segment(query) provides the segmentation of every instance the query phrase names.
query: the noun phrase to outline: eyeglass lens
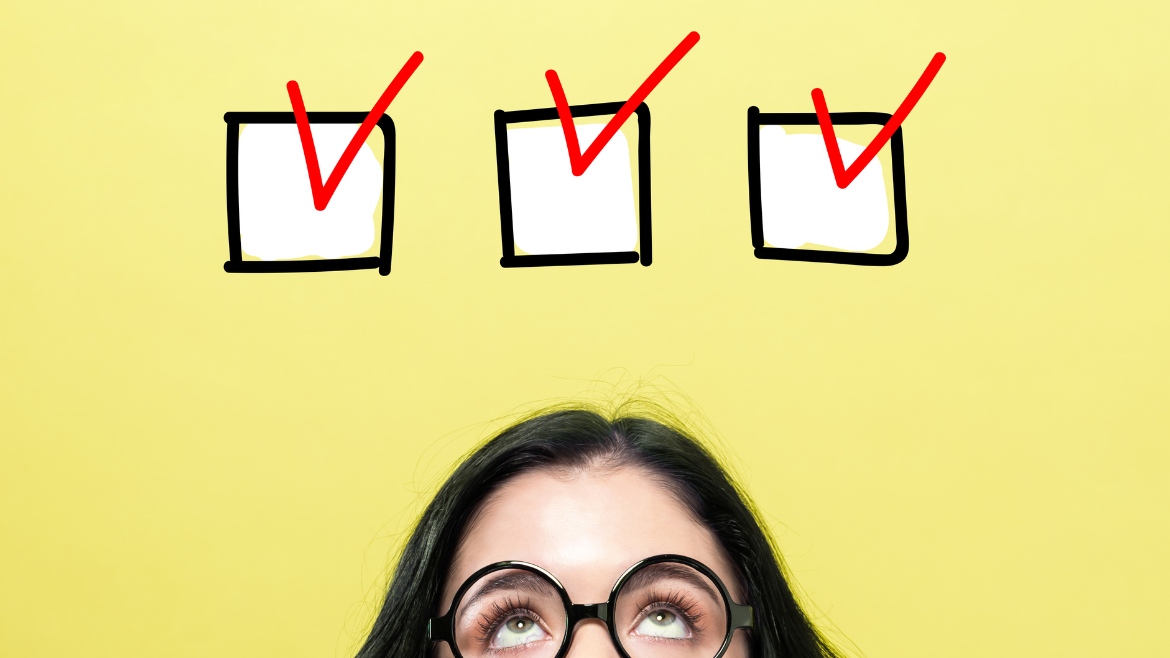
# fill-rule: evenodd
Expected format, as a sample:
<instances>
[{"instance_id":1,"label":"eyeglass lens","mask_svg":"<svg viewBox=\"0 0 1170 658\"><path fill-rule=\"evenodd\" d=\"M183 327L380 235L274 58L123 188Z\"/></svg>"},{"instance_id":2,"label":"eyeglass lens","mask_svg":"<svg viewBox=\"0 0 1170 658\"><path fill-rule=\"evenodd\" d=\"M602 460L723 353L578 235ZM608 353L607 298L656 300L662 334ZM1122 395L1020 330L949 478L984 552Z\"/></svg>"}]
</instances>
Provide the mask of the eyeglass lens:
<instances>
[{"instance_id":1,"label":"eyeglass lens","mask_svg":"<svg viewBox=\"0 0 1170 658\"><path fill-rule=\"evenodd\" d=\"M568 615L558 590L550 581L536 573L519 569L506 569L487 573L478 579L464 594L455 615L455 641L463 658L477 658L497 655L507 650L506 655L527 658L554 658L565 636Z\"/></svg>"},{"instance_id":2,"label":"eyeglass lens","mask_svg":"<svg viewBox=\"0 0 1170 658\"><path fill-rule=\"evenodd\" d=\"M668 562L646 566L629 577L617 596L612 614L612 630L630 658L714 658L727 635L728 622L725 605L718 587L702 573L686 565ZM485 658L503 655L518 658L555 658L567 631L567 612L557 588L542 575L521 569L506 569L488 573L478 579L465 593L455 614L455 641L463 658Z\"/></svg>"}]
</instances>

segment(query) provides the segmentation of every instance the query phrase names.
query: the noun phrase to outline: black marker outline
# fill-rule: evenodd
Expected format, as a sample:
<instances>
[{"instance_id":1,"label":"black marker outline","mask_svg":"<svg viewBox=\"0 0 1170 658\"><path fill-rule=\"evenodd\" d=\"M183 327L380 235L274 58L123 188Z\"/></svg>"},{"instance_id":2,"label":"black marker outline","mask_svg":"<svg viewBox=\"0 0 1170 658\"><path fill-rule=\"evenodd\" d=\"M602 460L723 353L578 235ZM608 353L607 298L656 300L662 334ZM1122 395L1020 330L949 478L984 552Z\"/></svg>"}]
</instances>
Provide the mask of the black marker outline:
<instances>
[{"instance_id":1,"label":"black marker outline","mask_svg":"<svg viewBox=\"0 0 1170 658\"><path fill-rule=\"evenodd\" d=\"M503 254L499 264L505 268L629 263L641 262L644 267L652 264L650 139L650 112L646 103L641 103L635 111L638 121L638 196L639 251L528 255L517 255L515 251L510 182L510 171L507 144L507 124L540 121L559 120L556 107L514 111L497 110L494 114L494 124ZM624 102L615 102L569 106L573 118L615 114L622 108Z\"/></svg>"},{"instance_id":2,"label":"black marker outline","mask_svg":"<svg viewBox=\"0 0 1170 658\"><path fill-rule=\"evenodd\" d=\"M227 204L229 240L229 260L224 263L224 271L231 273L261 273L341 271L377 268L382 276L390 274L393 243L396 136L394 124L390 116L383 114L376 123L384 137L382 204L379 256L331 259L256 261L246 261L242 258L239 212L238 161L239 124L296 124L294 112L228 112L223 115L227 126ZM362 124L369 112L307 112L309 123Z\"/></svg>"},{"instance_id":3,"label":"black marker outline","mask_svg":"<svg viewBox=\"0 0 1170 658\"><path fill-rule=\"evenodd\" d=\"M906 202L904 156L901 125L894 133L889 142L891 158L894 201L894 223L896 242L893 252L886 254L826 251L787 248L765 247L763 238L759 140L760 125L820 125L816 113L761 113L757 106L750 106L747 114L749 203L752 241L756 258L768 260L783 260L873 266L888 266L898 264L906 258L909 250ZM834 125L857 125L876 124L883 127L890 118L890 114L871 112L841 112L829 114Z\"/></svg>"}]
</instances>

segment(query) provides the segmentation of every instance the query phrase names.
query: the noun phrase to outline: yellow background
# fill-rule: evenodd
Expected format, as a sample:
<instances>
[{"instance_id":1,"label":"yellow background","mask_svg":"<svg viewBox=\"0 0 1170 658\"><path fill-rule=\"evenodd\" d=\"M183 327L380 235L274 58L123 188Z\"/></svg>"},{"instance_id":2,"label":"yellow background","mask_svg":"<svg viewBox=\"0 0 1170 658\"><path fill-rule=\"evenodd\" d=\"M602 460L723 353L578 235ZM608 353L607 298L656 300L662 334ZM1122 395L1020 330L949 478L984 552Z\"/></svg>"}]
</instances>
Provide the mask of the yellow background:
<instances>
[{"instance_id":1,"label":"yellow background","mask_svg":"<svg viewBox=\"0 0 1170 658\"><path fill-rule=\"evenodd\" d=\"M770 2L250 3L4 3L0 10L0 214L0 656L349 656L369 618L398 537L437 475L520 406L639 382L679 388L705 412L774 528L803 590L829 622L869 657L1164 655L1168 591L1167 240L1167 10L1164 3L1042 3ZM287 80L299 81L309 110L366 111L414 49L427 58L390 109L399 133L393 273L226 275L224 111L288 111ZM647 100L653 114L654 266L501 269L492 111L552 106L543 71L557 69L571 103L622 101L690 29L703 39ZM810 89L821 86L833 111L894 111L936 50L949 59L905 126L911 253L892 269L756 260L751 253L746 176L746 110L812 112Z\"/></svg>"}]
</instances>

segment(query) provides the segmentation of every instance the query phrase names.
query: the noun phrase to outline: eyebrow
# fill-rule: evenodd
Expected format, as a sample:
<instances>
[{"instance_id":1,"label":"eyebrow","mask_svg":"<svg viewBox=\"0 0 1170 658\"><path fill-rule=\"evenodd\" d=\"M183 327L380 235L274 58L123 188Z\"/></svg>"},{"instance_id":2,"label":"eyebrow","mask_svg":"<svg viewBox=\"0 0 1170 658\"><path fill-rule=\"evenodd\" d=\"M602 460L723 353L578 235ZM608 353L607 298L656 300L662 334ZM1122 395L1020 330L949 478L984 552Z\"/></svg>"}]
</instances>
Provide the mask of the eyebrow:
<instances>
[{"instance_id":1,"label":"eyebrow","mask_svg":"<svg viewBox=\"0 0 1170 658\"><path fill-rule=\"evenodd\" d=\"M470 609L481 599L493 593L500 591L519 591L534 594L548 594L557 590L543 578L524 570L500 574L490 578L473 596L464 603L460 604L459 609Z\"/></svg>"},{"instance_id":2,"label":"eyebrow","mask_svg":"<svg viewBox=\"0 0 1170 658\"><path fill-rule=\"evenodd\" d=\"M661 578L672 578L684 581L702 590L714 601L721 601L723 597L713 588L709 580L692 569L670 563L660 563L642 569L635 573L626 583L622 589L629 588L638 589Z\"/></svg>"}]
</instances>

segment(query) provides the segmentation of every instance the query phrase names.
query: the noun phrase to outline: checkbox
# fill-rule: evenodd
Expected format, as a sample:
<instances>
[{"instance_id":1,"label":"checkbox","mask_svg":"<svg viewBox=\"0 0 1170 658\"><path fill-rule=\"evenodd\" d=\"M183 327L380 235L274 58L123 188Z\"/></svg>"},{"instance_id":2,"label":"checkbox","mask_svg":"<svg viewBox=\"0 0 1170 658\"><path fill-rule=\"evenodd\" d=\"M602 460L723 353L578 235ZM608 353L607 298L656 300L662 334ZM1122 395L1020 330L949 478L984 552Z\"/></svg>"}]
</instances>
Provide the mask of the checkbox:
<instances>
[{"instance_id":1,"label":"checkbox","mask_svg":"<svg viewBox=\"0 0 1170 658\"><path fill-rule=\"evenodd\" d=\"M643 102L634 113L638 121L626 121L582 176L574 176L556 108L494 113L503 254L502 267L521 267L620 263L651 264L650 155L649 141L650 111ZM581 149L585 151L607 122L623 106L623 102L574 106L570 108Z\"/></svg>"},{"instance_id":2,"label":"checkbox","mask_svg":"<svg viewBox=\"0 0 1170 658\"><path fill-rule=\"evenodd\" d=\"M879 153L844 190L837 186L816 113L762 113L753 106L748 112L749 195L752 237L756 258L880 266L897 264L906 258L908 246L902 130L900 126ZM846 112L829 114L846 167L864 150L871 138L892 116L884 113Z\"/></svg>"},{"instance_id":3,"label":"checkbox","mask_svg":"<svg viewBox=\"0 0 1170 658\"><path fill-rule=\"evenodd\" d=\"M293 112L228 112L223 116L227 125L227 187L229 259L223 266L227 272L302 272L377 269L384 275L390 271L392 245L395 160L395 130L390 116L381 115L374 130L364 142L324 211L315 208L300 137ZM368 114L360 112L308 112L308 118L320 166L330 172Z\"/></svg>"}]
</instances>

